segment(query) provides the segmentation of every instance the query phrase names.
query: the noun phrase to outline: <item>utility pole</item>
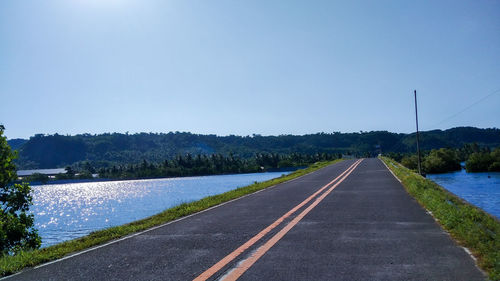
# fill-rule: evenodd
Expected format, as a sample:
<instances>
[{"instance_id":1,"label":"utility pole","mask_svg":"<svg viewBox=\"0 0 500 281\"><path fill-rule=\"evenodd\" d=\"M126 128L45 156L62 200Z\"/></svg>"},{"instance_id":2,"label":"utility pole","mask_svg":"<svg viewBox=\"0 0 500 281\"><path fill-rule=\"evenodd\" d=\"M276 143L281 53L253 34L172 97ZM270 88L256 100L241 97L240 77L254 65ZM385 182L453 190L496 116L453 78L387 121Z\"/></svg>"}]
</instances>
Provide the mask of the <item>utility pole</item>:
<instances>
[{"instance_id":1,"label":"utility pole","mask_svg":"<svg viewBox=\"0 0 500 281\"><path fill-rule=\"evenodd\" d=\"M417 146L418 164L418 171L420 175L424 175L422 174L421 165L421 157L419 143L419 135L418 122L418 118L417 101L417 97L416 90L414 90L415 107L416 121L416 140Z\"/></svg>"}]
</instances>

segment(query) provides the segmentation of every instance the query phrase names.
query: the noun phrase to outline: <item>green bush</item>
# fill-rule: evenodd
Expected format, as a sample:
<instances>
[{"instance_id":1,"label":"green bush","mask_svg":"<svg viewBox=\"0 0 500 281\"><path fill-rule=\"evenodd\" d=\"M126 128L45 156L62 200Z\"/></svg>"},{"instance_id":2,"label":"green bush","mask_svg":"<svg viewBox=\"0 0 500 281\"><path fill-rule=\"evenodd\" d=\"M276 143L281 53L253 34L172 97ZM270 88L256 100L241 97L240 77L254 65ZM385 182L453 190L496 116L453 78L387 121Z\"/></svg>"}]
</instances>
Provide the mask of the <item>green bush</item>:
<instances>
[{"instance_id":1,"label":"green bush","mask_svg":"<svg viewBox=\"0 0 500 281\"><path fill-rule=\"evenodd\" d=\"M432 150L428 156L425 159L422 164L423 168L426 173L443 173L460 170L461 168L460 161L458 156L455 150L446 148L442 148L437 150Z\"/></svg>"},{"instance_id":2,"label":"green bush","mask_svg":"<svg viewBox=\"0 0 500 281\"><path fill-rule=\"evenodd\" d=\"M490 153L484 152L480 152L476 153L472 153L466 162L466 168L467 172L479 172L488 171L489 166L493 163Z\"/></svg>"},{"instance_id":3,"label":"green bush","mask_svg":"<svg viewBox=\"0 0 500 281\"><path fill-rule=\"evenodd\" d=\"M417 170L418 168L418 159L417 155L409 155L411 156L406 156L401 159L401 164L408 168L409 169L413 170Z\"/></svg>"},{"instance_id":4,"label":"green bush","mask_svg":"<svg viewBox=\"0 0 500 281\"><path fill-rule=\"evenodd\" d=\"M490 165L488 170L492 172L500 172L500 161L496 162L495 162Z\"/></svg>"},{"instance_id":5,"label":"green bush","mask_svg":"<svg viewBox=\"0 0 500 281\"><path fill-rule=\"evenodd\" d=\"M17 184L11 184L17 179L16 168L13 162L17 155L11 149L7 142L6 137L3 136L4 127L0 124L0 256L4 255L14 254L20 251L39 248L41 244L41 240L34 226L34 215L29 213L29 207L32 203L32 198L30 194L31 188L27 183Z\"/></svg>"},{"instance_id":6,"label":"green bush","mask_svg":"<svg viewBox=\"0 0 500 281\"><path fill-rule=\"evenodd\" d=\"M500 172L500 147L498 147L490 153L493 160L493 163L489 166L488 170L493 172Z\"/></svg>"},{"instance_id":7,"label":"green bush","mask_svg":"<svg viewBox=\"0 0 500 281\"><path fill-rule=\"evenodd\" d=\"M477 152L471 154L466 162L466 168L467 172L473 172L500 171L500 146L491 152Z\"/></svg>"}]
</instances>

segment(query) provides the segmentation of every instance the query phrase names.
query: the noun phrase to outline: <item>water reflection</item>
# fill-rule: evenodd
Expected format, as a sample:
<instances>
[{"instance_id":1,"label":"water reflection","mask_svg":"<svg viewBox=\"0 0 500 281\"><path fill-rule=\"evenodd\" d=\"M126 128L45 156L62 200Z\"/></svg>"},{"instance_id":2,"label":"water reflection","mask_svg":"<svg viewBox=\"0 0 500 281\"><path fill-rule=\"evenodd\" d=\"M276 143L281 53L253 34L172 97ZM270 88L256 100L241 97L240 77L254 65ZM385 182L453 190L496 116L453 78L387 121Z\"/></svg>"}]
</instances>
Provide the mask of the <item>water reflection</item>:
<instances>
[{"instance_id":1,"label":"water reflection","mask_svg":"<svg viewBox=\"0 0 500 281\"><path fill-rule=\"evenodd\" d=\"M275 172L271 173L229 175L180 178L98 182L92 182L33 186L33 194L34 204L31 209L35 216L35 224L42 238L42 246L44 247L86 235L92 231L122 224L147 217L179 204L200 199L207 196L218 194L259 181L263 181L278 177L288 172Z\"/></svg>"}]
</instances>

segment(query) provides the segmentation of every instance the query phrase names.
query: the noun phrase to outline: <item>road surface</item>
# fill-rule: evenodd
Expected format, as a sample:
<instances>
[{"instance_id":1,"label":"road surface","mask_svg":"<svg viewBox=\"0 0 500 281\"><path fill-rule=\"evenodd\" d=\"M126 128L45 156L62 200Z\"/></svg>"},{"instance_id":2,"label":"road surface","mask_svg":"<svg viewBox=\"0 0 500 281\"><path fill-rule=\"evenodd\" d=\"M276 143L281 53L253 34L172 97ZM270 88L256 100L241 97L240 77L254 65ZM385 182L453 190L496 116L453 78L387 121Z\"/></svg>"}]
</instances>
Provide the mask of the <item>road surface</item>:
<instances>
[{"instance_id":1,"label":"road surface","mask_svg":"<svg viewBox=\"0 0 500 281\"><path fill-rule=\"evenodd\" d=\"M404 189L379 159L365 159L343 161L310 174L175 222L105 246L11 276L7 280L216 280L459 280L485 280L485 276L477 267L471 257L446 234L434 220Z\"/></svg>"}]
</instances>

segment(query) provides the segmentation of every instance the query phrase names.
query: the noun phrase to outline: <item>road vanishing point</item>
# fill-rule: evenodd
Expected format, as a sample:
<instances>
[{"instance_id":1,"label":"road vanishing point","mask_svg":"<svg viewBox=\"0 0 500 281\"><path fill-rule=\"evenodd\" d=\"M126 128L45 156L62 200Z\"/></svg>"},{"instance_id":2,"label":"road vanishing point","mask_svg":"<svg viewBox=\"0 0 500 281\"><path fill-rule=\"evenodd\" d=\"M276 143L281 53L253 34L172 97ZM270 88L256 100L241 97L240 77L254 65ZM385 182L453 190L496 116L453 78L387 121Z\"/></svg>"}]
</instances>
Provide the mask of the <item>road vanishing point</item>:
<instances>
[{"instance_id":1,"label":"road vanishing point","mask_svg":"<svg viewBox=\"0 0 500 281\"><path fill-rule=\"evenodd\" d=\"M164 225L33 268L25 270L5 279L10 280L485 280L486 276L478 268L473 258L446 233L426 210L415 201L379 159L360 159L343 161L298 178Z\"/></svg>"}]
</instances>

